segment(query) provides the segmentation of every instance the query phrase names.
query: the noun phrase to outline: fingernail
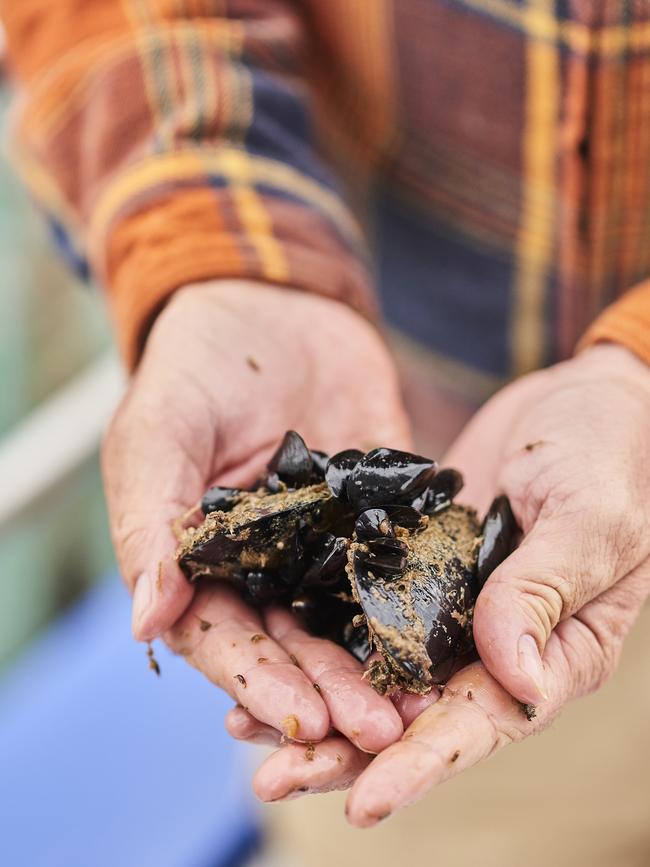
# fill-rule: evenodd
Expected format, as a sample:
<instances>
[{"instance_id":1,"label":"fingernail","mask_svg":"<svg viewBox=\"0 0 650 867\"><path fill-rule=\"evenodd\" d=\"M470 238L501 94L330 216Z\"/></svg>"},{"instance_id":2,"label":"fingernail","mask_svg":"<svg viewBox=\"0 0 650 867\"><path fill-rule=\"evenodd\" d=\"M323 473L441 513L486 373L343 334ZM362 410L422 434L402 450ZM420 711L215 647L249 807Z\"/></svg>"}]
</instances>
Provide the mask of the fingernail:
<instances>
[{"instance_id":1,"label":"fingernail","mask_svg":"<svg viewBox=\"0 0 650 867\"><path fill-rule=\"evenodd\" d=\"M541 697L545 700L549 699L544 686L545 675L542 660L535 641L531 635L526 634L520 637L518 644L518 655L519 667L524 674L531 679Z\"/></svg>"},{"instance_id":2,"label":"fingernail","mask_svg":"<svg viewBox=\"0 0 650 867\"><path fill-rule=\"evenodd\" d=\"M154 578L150 573L144 572L137 578L134 590L132 608L132 631L135 638L139 640L147 640L154 637L142 632L142 628L153 607L154 589Z\"/></svg>"}]
</instances>

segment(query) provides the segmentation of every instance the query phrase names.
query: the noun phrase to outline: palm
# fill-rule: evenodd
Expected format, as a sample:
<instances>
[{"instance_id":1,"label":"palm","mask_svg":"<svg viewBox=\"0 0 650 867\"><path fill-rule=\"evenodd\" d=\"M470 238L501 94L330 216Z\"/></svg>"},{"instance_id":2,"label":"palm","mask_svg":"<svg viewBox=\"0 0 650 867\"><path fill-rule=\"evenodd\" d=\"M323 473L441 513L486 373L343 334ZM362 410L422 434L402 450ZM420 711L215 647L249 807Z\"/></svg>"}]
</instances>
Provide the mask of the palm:
<instances>
[{"instance_id":1,"label":"palm","mask_svg":"<svg viewBox=\"0 0 650 867\"><path fill-rule=\"evenodd\" d=\"M342 305L284 290L216 284L189 288L177 294L154 326L138 375L108 437L104 458L106 484L116 546L126 580L136 576L146 558L154 571L162 563L157 602L146 621L135 624L137 637L148 638L165 630L167 642L246 707L258 721L301 740L321 740L332 725L366 749L379 750L399 736L403 726L391 702L375 694L362 678L360 665L341 648L309 637L281 612L264 622L260 613L248 607L227 588L217 586L194 593L174 563L173 521L195 504L210 483L245 486L257 478L287 428L298 429L312 447L331 452L354 446L368 448L379 443L406 446L408 436L391 361L374 330Z\"/></svg>"}]
</instances>

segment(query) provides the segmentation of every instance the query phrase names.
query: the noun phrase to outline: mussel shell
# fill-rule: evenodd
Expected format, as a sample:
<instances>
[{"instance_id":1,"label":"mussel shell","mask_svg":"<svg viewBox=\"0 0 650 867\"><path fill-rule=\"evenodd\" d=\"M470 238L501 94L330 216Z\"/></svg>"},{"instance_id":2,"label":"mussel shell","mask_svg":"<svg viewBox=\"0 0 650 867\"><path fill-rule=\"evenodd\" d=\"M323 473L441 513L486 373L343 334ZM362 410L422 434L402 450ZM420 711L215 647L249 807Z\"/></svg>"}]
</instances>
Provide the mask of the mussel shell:
<instances>
[{"instance_id":1,"label":"mussel shell","mask_svg":"<svg viewBox=\"0 0 650 867\"><path fill-rule=\"evenodd\" d=\"M384 510L393 524L406 529L412 530L420 528L422 524L423 513L412 506L395 504L385 505Z\"/></svg>"},{"instance_id":2,"label":"mussel shell","mask_svg":"<svg viewBox=\"0 0 650 867\"><path fill-rule=\"evenodd\" d=\"M328 534L322 549L314 559L304 575L301 585L305 587L335 587L340 584L344 587L348 586L346 572L347 555L349 544L348 539L344 537L338 537Z\"/></svg>"},{"instance_id":3,"label":"mussel shell","mask_svg":"<svg viewBox=\"0 0 650 867\"><path fill-rule=\"evenodd\" d=\"M329 461L329 456L327 453L317 450L309 450L312 458L312 482L317 482L324 481L326 468Z\"/></svg>"},{"instance_id":4,"label":"mussel shell","mask_svg":"<svg viewBox=\"0 0 650 867\"><path fill-rule=\"evenodd\" d=\"M365 663L371 654L372 648L367 627L365 626L354 626L351 621L345 625L339 642L360 662Z\"/></svg>"},{"instance_id":5,"label":"mussel shell","mask_svg":"<svg viewBox=\"0 0 650 867\"><path fill-rule=\"evenodd\" d=\"M425 500L421 510L428 514L432 514L444 508L448 507L463 487L464 481L462 474L456 469L446 468L439 471L436 475L425 494Z\"/></svg>"},{"instance_id":6,"label":"mussel shell","mask_svg":"<svg viewBox=\"0 0 650 867\"><path fill-rule=\"evenodd\" d=\"M494 499L489 509L483 524L482 531L483 540L479 548L476 575L477 592L481 589L490 575L512 552L516 546L519 529L507 496L501 495Z\"/></svg>"},{"instance_id":7,"label":"mussel shell","mask_svg":"<svg viewBox=\"0 0 650 867\"><path fill-rule=\"evenodd\" d=\"M278 572L260 570L255 572L249 572L245 577L245 588L243 594L244 600L256 606L263 606L282 601L287 595L290 590L290 585Z\"/></svg>"},{"instance_id":8,"label":"mussel shell","mask_svg":"<svg viewBox=\"0 0 650 867\"><path fill-rule=\"evenodd\" d=\"M368 550L365 554L367 569L375 573L381 572L384 576L401 574L405 567L408 556L408 545L403 541L393 537L385 537L367 541Z\"/></svg>"},{"instance_id":9,"label":"mussel shell","mask_svg":"<svg viewBox=\"0 0 650 867\"><path fill-rule=\"evenodd\" d=\"M207 517L203 525L189 536L179 553L179 564L191 581L199 577L228 578L243 569L249 571L272 570L281 572L292 580L301 577L304 527L308 526L315 532L325 533L337 522L344 507L330 495L325 485L319 485L262 497L249 495L227 513L215 512Z\"/></svg>"},{"instance_id":10,"label":"mussel shell","mask_svg":"<svg viewBox=\"0 0 650 867\"><path fill-rule=\"evenodd\" d=\"M325 472L325 479L333 496L343 502L347 502L347 482L349 475L363 457L363 452L356 449L349 449L340 452L331 457L327 464Z\"/></svg>"},{"instance_id":11,"label":"mussel shell","mask_svg":"<svg viewBox=\"0 0 650 867\"><path fill-rule=\"evenodd\" d=\"M313 461L312 455L301 436L296 431L290 430L285 433L280 445L268 463L267 468L269 474L276 473L279 479L289 487L296 488L309 484L312 475Z\"/></svg>"},{"instance_id":12,"label":"mussel shell","mask_svg":"<svg viewBox=\"0 0 650 867\"><path fill-rule=\"evenodd\" d=\"M353 550L352 561L355 591L372 631L374 640L396 670L401 671L406 682L414 679L425 685L442 682L453 665L453 660L465 654L471 646L471 614L474 601L473 584L476 556L474 543L479 529L473 512L457 505L431 518L427 526L408 540L408 560L398 577L372 568L367 553L361 545Z\"/></svg>"},{"instance_id":13,"label":"mussel shell","mask_svg":"<svg viewBox=\"0 0 650 867\"><path fill-rule=\"evenodd\" d=\"M391 521L387 512L383 509L374 508L363 511L357 518L355 525L355 536L357 540L362 542L379 538L386 536L393 536L395 535Z\"/></svg>"},{"instance_id":14,"label":"mussel shell","mask_svg":"<svg viewBox=\"0 0 650 867\"><path fill-rule=\"evenodd\" d=\"M416 495L429 486L436 473L437 465L435 461L410 453L384 448L378 448L367 453L358 463L348 477L346 487L348 501L357 512L373 507L379 507L387 503L396 504L410 504Z\"/></svg>"},{"instance_id":15,"label":"mussel shell","mask_svg":"<svg viewBox=\"0 0 650 867\"><path fill-rule=\"evenodd\" d=\"M215 511L228 511L234 504L241 495L241 491L237 489L227 488L219 486L213 486L206 491L201 500L201 511L206 515Z\"/></svg>"}]
</instances>

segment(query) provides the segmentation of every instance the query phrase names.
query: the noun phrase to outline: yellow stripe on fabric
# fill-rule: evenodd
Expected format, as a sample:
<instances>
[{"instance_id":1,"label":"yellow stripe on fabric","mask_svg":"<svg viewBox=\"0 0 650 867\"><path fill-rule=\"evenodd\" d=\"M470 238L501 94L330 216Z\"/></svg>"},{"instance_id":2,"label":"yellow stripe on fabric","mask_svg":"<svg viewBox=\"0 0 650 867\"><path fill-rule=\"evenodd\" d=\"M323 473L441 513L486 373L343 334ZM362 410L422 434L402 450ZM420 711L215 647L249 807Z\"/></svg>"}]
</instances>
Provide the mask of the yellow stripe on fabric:
<instances>
[{"instance_id":1,"label":"yellow stripe on fabric","mask_svg":"<svg viewBox=\"0 0 650 867\"><path fill-rule=\"evenodd\" d=\"M559 93L559 55L557 47L531 38L526 44L526 83L523 140L523 198L520 228L516 251L516 268L511 329L511 353L515 375L538 368L543 361L544 341L544 310L545 292L555 223L554 214L555 157L557 141L557 101ZM550 6L553 0L528 0L540 6Z\"/></svg>"},{"instance_id":2,"label":"yellow stripe on fabric","mask_svg":"<svg viewBox=\"0 0 650 867\"><path fill-rule=\"evenodd\" d=\"M252 156L241 150L226 147L204 148L197 147L166 154L153 155L136 164L116 178L96 204L89 234L91 247L98 251L111 221L124 205L139 195L159 185L195 180L203 183L206 173L221 176L234 186L244 181L249 184L262 184L293 195L320 210L336 225L343 236L358 244L362 243L361 231L336 193L332 192L288 165L264 157Z\"/></svg>"},{"instance_id":3,"label":"yellow stripe on fabric","mask_svg":"<svg viewBox=\"0 0 650 867\"><path fill-rule=\"evenodd\" d=\"M536 40L559 43L577 52L587 54L594 52L603 57L612 56L623 53L627 50L638 50L650 47L650 20L629 25L617 25L594 27L574 21L561 21L556 16L552 4L535 6L530 5L515 5L509 0L462 0L462 5L475 11L482 12L499 21L512 25ZM594 44L594 33L598 34L597 48Z\"/></svg>"},{"instance_id":4,"label":"yellow stripe on fabric","mask_svg":"<svg viewBox=\"0 0 650 867\"><path fill-rule=\"evenodd\" d=\"M273 235L273 224L270 216L255 188L256 179L252 167L251 160L242 152L235 149L230 149L224 153L224 173L231 178L231 193L235 202L239 219L246 235L246 240L255 248L266 277L279 282L289 280L289 268L282 246ZM238 77L241 88L239 96L234 106L236 113L236 127L242 131L242 137L249 128L253 118L254 109L252 75L242 67ZM204 168L209 172L209 165Z\"/></svg>"},{"instance_id":5,"label":"yellow stripe on fabric","mask_svg":"<svg viewBox=\"0 0 650 867\"><path fill-rule=\"evenodd\" d=\"M235 201L239 218L246 235L246 240L255 247L266 278L277 281L287 281L289 277L289 268L282 246L273 235L273 227L271 219L260 197L252 186L246 186L238 183L230 190Z\"/></svg>"}]
</instances>

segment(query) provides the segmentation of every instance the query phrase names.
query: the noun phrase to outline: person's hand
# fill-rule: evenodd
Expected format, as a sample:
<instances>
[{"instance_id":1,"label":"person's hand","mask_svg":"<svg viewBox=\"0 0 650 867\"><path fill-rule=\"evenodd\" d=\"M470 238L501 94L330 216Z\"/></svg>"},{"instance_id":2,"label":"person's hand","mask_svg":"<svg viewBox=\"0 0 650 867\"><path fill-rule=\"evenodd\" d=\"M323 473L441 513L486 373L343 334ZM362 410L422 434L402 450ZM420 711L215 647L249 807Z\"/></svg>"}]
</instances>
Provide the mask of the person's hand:
<instances>
[{"instance_id":1,"label":"person's hand","mask_svg":"<svg viewBox=\"0 0 650 867\"><path fill-rule=\"evenodd\" d=\"M225 281L188 287L178 292L158 317L149 336L141 364L106 437L103 452L103 469L113 538L122 574L133 595L133 633L143 642L163 634L168 644L249 710L253 720L299 741L320 741L333 726L362 749L375 752L398 739L404 728L392 701L376 694L362 677L363 667L342 649L277 621L269 624L222 583L194 591L175 563L174 521L196 504L210 483L245 487L257 479L288 428L301 432L310 447L332 452L351 447L366 449L382 444L409 446L409 436L392 362L375 328L342 304L294 291L242 282Z\"/></svg>"},{"instance_id":2,"label":"person's hand","mask_svg":"<svg viewBox=\"0 0 650 867\"><path fill-rule=\"evenodd\" d=\"M269 800L303 790L316 791L325 777L324 789L348 787L358 775L347 801L347 816L354 825L368 827L422 796L432 787L495 753L501 747L543 729L569 700L596 690L615 669L624 640L650 590L650 370L624 349L608 345L589 349L575 359L524 378L499 393L474 417L443 462L460 468L468 479L463 498L484 512L495 492L507 493L524 535L521 546L490 576L478 600L474 618L474 636L481 659L452 677L441 698L416 718L399 741L369 763L348 747L343 760L333 769L328 743L316 749L318 766L307 770L297 762L296 747L288 747L272 755L258 772L255 783L259 796ZM537 715L529 721L520 704L535 705Z\"/></svg>"}]
</instances>

